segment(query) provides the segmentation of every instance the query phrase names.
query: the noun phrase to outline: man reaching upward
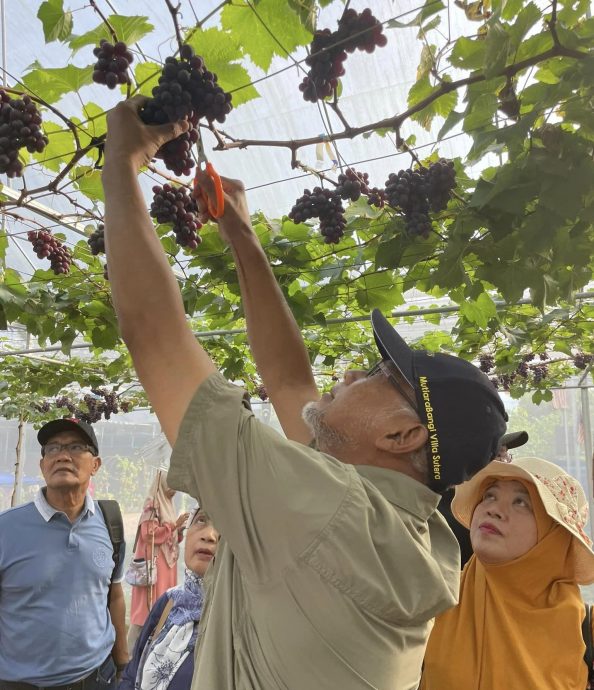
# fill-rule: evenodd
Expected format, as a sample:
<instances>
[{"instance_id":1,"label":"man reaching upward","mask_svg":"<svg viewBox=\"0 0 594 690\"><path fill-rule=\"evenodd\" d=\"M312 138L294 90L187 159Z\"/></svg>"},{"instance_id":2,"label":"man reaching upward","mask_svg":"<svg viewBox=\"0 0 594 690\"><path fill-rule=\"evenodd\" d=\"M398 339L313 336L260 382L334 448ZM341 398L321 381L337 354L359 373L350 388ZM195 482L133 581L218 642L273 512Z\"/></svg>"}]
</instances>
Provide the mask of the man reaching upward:
<instances>
[{"instance_id":1,"label":"man reaching upward","mask_svg":"<svg viewBox=\"0 0 594 690\"><path fill-rule=\"evenodd\" d=\"M136 115L142 100L135 99L119 105L109 116L103 178L106 202L106 243L113 298L120 326L141 381L173 449L169 484L196 497L223 537L206 583L207 603L201 622L193 687L218 690L374 688L412 690L418 683L430 619L457 601L459 556L455 538L435 510L440 496L433 490L461 480L491 459L505 426L503 405L486 377L459 358L411 351L378 311L371 317L382 362L371 372L352 372L329 394L318 397L298 330L273 280L274 294L257 306L266 286L246 276L244 261L266 261L254 240L238 265L253 353L280 412L289 441L256 420L244 401L244 392L226 381L189 329L177 285L146 209L136 175L163 143L188 129L186 123L147 127ZM225 212L218 224L223 235L251 237L250 218L241 184L225 179ZM278 362L267 370L261 366L266 359L286 362L289 353L296 367L283 367L286 382L280 383ZM299 413L307 402L307 420L315 432L317 449L303 445L312 438ZM261 338L254 335L254 326L264 329ZM452 453L458 437L465 443Z\"/></svg>"}]
</instances>

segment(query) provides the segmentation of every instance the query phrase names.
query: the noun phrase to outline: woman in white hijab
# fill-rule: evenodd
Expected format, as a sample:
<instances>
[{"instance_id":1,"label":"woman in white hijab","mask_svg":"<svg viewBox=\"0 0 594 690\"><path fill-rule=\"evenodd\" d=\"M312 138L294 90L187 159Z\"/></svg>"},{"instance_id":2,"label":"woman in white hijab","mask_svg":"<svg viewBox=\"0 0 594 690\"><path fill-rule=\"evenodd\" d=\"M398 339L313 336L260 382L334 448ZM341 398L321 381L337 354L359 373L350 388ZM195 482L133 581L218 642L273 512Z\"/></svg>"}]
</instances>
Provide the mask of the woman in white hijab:
<instances>
[{"instance_id":1,"label":"woman in white hijab","mask_svg":"<svg viewBox=\"0 0 594 690\"><path fill-rule=\"evenodd\" d=\"M194 652L203 605L202 578L209 564L214 560L219 536L206 514L196 507L189 516L184 556L186 568L183 584L166 592L155 604L140 634L131 659L124 671L117 690L186 690L190 689L194 666Z\"/></svg>"},{"instance_id":2,"label":"woman in white hijab","mask_svg":"<svg viewBox=\"0 0 594 690\"><path fill-rule=\"evenodd\" d=\"M166 470L159 469L154 479L140 517L134 547L134 558L143 560L149 570L153 570L153 558L155 562L156 583L152 586L132 586L132 592L130 614L130 626L128 636L128 647L131 652L152 606L161 595L177 583L177 563L179 556L179 543L183 537L183 529L189 513L185 513L177 517L172 501L175 491L168 487L166 479Z\"/></svg>"}]
</instances>

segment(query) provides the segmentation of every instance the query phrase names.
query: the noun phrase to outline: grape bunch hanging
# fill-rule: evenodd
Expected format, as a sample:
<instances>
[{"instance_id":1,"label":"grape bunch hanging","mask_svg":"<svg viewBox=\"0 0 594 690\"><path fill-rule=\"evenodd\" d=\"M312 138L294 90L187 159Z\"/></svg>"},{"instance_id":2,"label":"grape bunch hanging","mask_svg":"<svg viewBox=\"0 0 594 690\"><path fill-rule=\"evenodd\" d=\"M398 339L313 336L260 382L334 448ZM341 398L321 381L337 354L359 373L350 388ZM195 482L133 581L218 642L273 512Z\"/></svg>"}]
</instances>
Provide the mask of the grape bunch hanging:
<instances>
[{"instance_id":1,"label":"grape bunch hanging","mask_svg":"<svg viewBox=\"0 0 594 690\"><path fill-rule=\"evenodd\" d=\"M198 208L195 200L187 188L183 186L166 185L153 187L153 199L150 209L150 215L160 223L171 223L175 234L176 241L180 246L195 249L201 241L198 232L202 225L199 220L198 213Z\"/></svg>"},{"instance_id":2,"label":"grape bunch hanging","mask_svg":"<svg viewBox=\"0 0 594 690\"><path fill-rule=\"evenodd\" d=\"M75 418L90 424L96 423L102 419L109 420L112 414L116 414L121 411L125 413L131 410L131 401L121 401L115 392L102 387L91 390L90 394L85 394L81 400L72 399L65 395L60 396L53 400L45 400L35 406L38 411L45 414L50 412L54 406L57 410L66 410Z\"/></svg>"},{"instance_id":3,"label":"grape bunch hanging","mask_svg":"<svg viewBox=\"0 0 594 690\"><path fill-rule=\"evenodd\" d=\"M97 58L92 77L94 82L100 84L105 84L108 88L113 89L119 84L130 84L131 82L128 69L134 59L132 54L128 49L126 43L120 41L112 44L105 39L101 39L99 46L95 47L93 53Z\"/></svg>"},{"instance_id":4,"label":"grape bunch hanging","mask_svg":"<svg viewBox=\"0 0 594 690\"><path fill-rule=\"evenodd\" d=\"M72 261L72 254L66 247L47 230L40 231L29 231L26 238L32 243L34 251L39 259L46 258L50 260L51 268L56 275L67 274L69 272Z\"/></svg>"},{"instance_id":5,"label":"grape bunch hanging","mask_svg":"<svg viewBox=\"0 0 594 690\"><path fill-rule=\"evenodd\" d=\"M166 167L177 175L189 175L194 164L191 155L191 149L198 137L197 126L200 118L204 118L209 122L216 121L223 124L232 107L232 95L224 91L218 84L217 75L207 69L202 57L195 55L191 46L185 44L180 51L180 59L173 57L167 57L158 84L153 90L151 98L141 112L141 119L147 124L161 124L187 119L191 125L190 130L162 147L156 156L163 159Z\"/></svg>"},{"instance_id":6,"label":"grape bunch hanging","mask_svg":"<svg viewBox=\"0 0 594 690\"><path fill-rule=\"evenodd\" d=\"M337 192L315 186L313 190L305 189L303 194L295 203L288 215L296 223L301 223L312 218L320 218L320 231L326 244L338 243L343 235L346 224L341 198Z\"/></svg>"},{"instance_id":7,"label":"grape bunch hanging","mask_svg":"<svg viewBox=\"0 0 594 690\"><path fill-rule=\"evenodd\" d=\"M429 212L438 212L444 210L447 206L451 191L456 187L456 180L453 162L442 159L426 168L422 167L415 170L409 169L390 174L385 184L385 199L390 206L403 212L407 231L411 236L420 236L427 238L432 228L432 224Z\"/></svg>"},{"instance_id":8,"label":"grape bunch hanging","mask_svg":"<svg viewBox=\"0 0 594 690\"><path fill-rule=\"evenodd\" d=\"M96 230L91 234L87 240L92 255L96 256L100 254L105 254L104 224L99 224Z\"/></svg>"},{"instance_id":9,"label":"grape bunch hanging","mask_svg":"<svg viewBox=\"0 0 594 690\"><path fill-rule=\"evenodd\" d=\"M338 79L345 74L344 62L348 53L353 53L356 49L371 53L378 47L386 46L387 39L383 32L382 24L374 17L370 9L367 8L360 13L353 9L346 9L338 23L338 29L333 32L328 29L316 31L310 47L310 54L306 59L309 70L299 87L306 101L314 102L331 96L338 85Z\"/></svg>"},{"instance_id":10,"label":"grape bunch hanging","mask_svg":"<svg viewBox=\"0 0 594 690\"><path fill-rule=\"evenodd\" d=\"M0 174L7 174L8 178L22 177L23 165L18 157L20 148L25 148L31 153L43 151L48 143L48 139L41 129L42 119L35 104L29 96L25 95L20 98L13 98L4 90L0 88Z\"/></svg>"}]
</instances>

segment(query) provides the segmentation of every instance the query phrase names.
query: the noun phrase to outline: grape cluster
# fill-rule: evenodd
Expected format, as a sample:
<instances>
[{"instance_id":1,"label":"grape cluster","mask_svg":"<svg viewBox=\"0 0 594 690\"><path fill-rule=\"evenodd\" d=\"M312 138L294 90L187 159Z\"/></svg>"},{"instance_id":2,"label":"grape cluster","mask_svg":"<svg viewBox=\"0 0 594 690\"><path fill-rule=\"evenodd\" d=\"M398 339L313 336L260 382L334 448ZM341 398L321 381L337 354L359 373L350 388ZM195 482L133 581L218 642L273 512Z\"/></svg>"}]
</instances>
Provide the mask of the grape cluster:
<instances>
[{"instance_id":1,"label":"grape cluster","mask_svg":"<svg viewBox=\"0 0 594 690\"><path fill-rule=\"evenodd\" d=\"M44 151L49 139L42 133L41 126L42 120L35 104L27 94L20 98L11 98L6 91L0 88L0 174L6 173L9 178L22 177L23 165L18 157L18 153L21 148L25 148L31 153Z\"/></svg>"},{"instance_id":2,"label":"grape cluster","mask_svg":"<svg viewBox=\"0 0 594 690\"><path fill-rule=\"evenodd\" d=\"M338 79L345 74L344 62L349 54L357 49L372 53L376 46L386 46L387 39L383 32L382 24L373 15L368 7L361 14L352 9L346 9L338 23L338 30L333 32L328 29L316 31L310 47L310 55L305 59L310 70L299 87L306 101L314 102L331 96L338 84Z\"/></svg>"},{"instance_id":3,"label":"grape cluster","mask_svg":"<svg viewBox=\"0 0 594 690\"><path fill-rule=\"evenodd\" d=\"M259 398L263 401L269 400L268 399L268 394L266 389L264 385L262 384L261 384L257 386L256 392Z\"/></svg>"},{"instance_id":4,"label":"grape cluster","mask_svg":"<svg viewBox=\"0 0 594 690\"><path fill-rule=\"evenodd\" d=\"M72 256L69 250L46 229L41 231L29 231L27 235L28 240L32 243L34 251L39 259L46 258L50 259L51 268L56 275L65 274L69 272L72 261Z\"/></svg>"},{"instance_id":5,"label":"grape cluster","mask_svg":"<svg viewBox=\"0 0 594 690\"><path fill-rule=\"evenodd\" d=\"M579 352L573 356L573 361L576 368L581 370L585 370L594 358L594 356L583 352Z\"/></svg>"},{"instance_id":6,"label":"grape cluster","mask_svg":"<svg viewBox=\"0 0 594 690\"><path fill-rule=\"evenodd\" d=\"M117 396L114 392L102 387L102 388L93 389L90 394L86 394L81 401L77 403L66 396L61 396L55 399L53 403L56 408L67 409L70 415L75 418L90 424L96 423L103 418L109 420L112 414L117 414L120 410L127 413L131 407L130 401L119 402ZM45 413L51 411L51 402L46 400L35 406L38 411Z\"/></svg>"},{"instance_id":7,"label":"grape cluster","mask_svg":"<svg viewBox=\"0 0 594 690\"><path fill-rule=\"evenodd\" d=\"M548 376L548 365L545 363L537 365L533 365L531 368L533 376L534 382L537 384Z\"/></svg>"},{"instance_id":8,"label":"grape cluster","mask_svg":"<svg viewBox=\"0 0 594 690\"><path fill-rule=\"evenodd\" d=\"M92 255L96 256L96 255L105 253L104 224L99 224L97 228L90 236L87 241L91 251Z\"/></svg>"},{"instance_id":9,"label":"grape cluster","mask_svg":"<svg viewBox=\"0 0 594 690\"><path fill-rule=\"evenodd\" d=\"M320 219L320 231L326 243L338 243L343 235L346 224L344 217L344 209L339 195L335 192L316 186L312 191L306 189L303 194L295 203L288 215L296 223L301 223L315 217Z\"/></svg>"},{"instance_id":10,"label":"grape cluster","mask_svg":"<svg viewBox=\"0 0 594 690\"><path fill-rule=\"evenodd\" d=\"M479 357L479 369L485 373L489 373L494 367L494 358L492 355L482 354Z\"/></svg>"},{"instance_id":11,"label":"grape cluster","mask_svg":"<svg viewBox=\"0 0 594 690\"><path fill-rule=\"evenodd\" d=\"M157 155L164 160L166 167L178 174L188 174L193 164L190 155L191 145L196 142L198 120L203 117L210 122L215 121L222 123L232 108L232 95L224 91L217 83L217 75L207 69L202 57L195 55L191 46L185 44L180 51L180 60L173 57L167 57L157 86L153 88L152 97L141 111L141 118L147 124L162 124L188 118L192 126L189 131L161 148Z\"/></svg>"},{"instance_id":12,"label":"grape cluster","mask_svg":"<svg viewBox=\"0 0 594 690\"><path fill-rule=\"evenodd\" d=\"M108 88L113 89L119 84L130 84L130 78L128 69L134 58L132 54L125 43L120 41L113 44L103 38L97 47L94 48L93 53L97 58L92 77L94 82L100 84L105 84Z\"/></svg>"},{"instance_id":13,"label":"grape cluster","mask_svg":"<svg viewBox=\"0 0 594 690\"><path fill-rule=\"evenodd\" d=\"M359 172L351 168L347 168L344 174L341 173L338 177L338 183L336 189L336 193L344 200L356 201L360 198L361 194L369 194L369 174Z\"/></svg>"},{"instance_id":14,"label":"grape cluster","mask_svg":"<svg viewBox=\"0 0 594 690\"><path fill-rule=\"evenodd\" d=\"M187 188L182 186L167 185L153 187L153 199L150 209L150 215L160 223L172 223L176 241L180 246L195 249L201 241L198 232L202 226L198 217L198 208L195 200Z\"/></svg>"},{"instance_id":15,"label":"grape cluster","mask_svg":"<svg viewBox=\"0 0 594 690\"><path fill-rule=\"evenodd\" d=\"M416 236L428 237L432 227L429 211L437 212L446 208L451 191L455 186L455 171L452 162L442 159L425 168L401 170L397 173L391 173L385 185L385 191L387 203L394 208L400 208L404 214L407 232L411 235Z\"/></svg>"},{"instance_id":16,"label":"grape cluster","mask_svg":"<svg viewBox=\"0 0 594 690\"><path fill-rule=\"evenodd\" d=\"M387 201L385 189L376 187L370 188L367 194L368 198L368 205L373 206L377 208L383 208Z\"/></svg>"}]
</instances>

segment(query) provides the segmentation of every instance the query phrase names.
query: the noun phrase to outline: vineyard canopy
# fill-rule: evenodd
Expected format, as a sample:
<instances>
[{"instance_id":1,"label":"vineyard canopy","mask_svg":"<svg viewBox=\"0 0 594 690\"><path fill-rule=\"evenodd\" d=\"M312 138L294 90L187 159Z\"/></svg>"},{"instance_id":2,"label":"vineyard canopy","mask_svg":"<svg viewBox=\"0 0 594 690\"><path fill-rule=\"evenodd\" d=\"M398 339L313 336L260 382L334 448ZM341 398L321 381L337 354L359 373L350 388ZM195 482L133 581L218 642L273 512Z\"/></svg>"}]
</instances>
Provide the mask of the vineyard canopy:
<instances>
[{"instance_id":1,"label":"vineyard canopy","mask_svg":"<svg viewBox=\"0 0 594 690\"><path fill-rule=\"evenodd\" d=\"M232 98L234 108L223 124L199 122L208 155L220 173L245 181L255 228L304 335L320 384L325 385L349 362L366 367L373 357L367 316L373 307L398 315L393 322L421 347L455 353L479 362L499 386L518 396L531 389L535 402L552 397L550 389L591 365L594 229L594 22L586 0L561 2L430 0L424 3L352 0L237 0L222 2L93 0L87 4L68 0L3 4L3 67L6 93L14 100L28 94L41 114L48 143L43 151L20 150L24 176L2 179L0 327L6 331L3 349L60 348L26 356L2 354L1 414L36 421L55 415L57 399L84 413L114 391L127 410L145 403L117 329L103 257L93 255L86 240L103 222L101 170L107 111L129 94L152 95L166 57L177 54L181 42L190 43ZM200 229L201 244L192 250L178 246L169 223L155 226L177 276L189 320L226 376L257 392L260 382L247 350L238 284L231 255L212 223ZM409 167L422 170L443 157L454 162L457 183L446 208L432 213L429 236L411 235L401 208L369 206L367 196L345 203L346 232L337 244L325 244L316 221L295 224L287 215L303 190L318 185L330 190L348 167L369 175L370 187L383 188L389 174ZM381 25L388 44L349 54L334 94L314 103L305 101L298 86L310 68L306 60L315 28L335 31L347 8L361 13L368 4ZM101 39L125 41L133 56L131 84L111 89L93 82L94 49ZM47 231L73 255L69 273L56 275L34 252L27 234ZM155 186L170 182L172 175L158 159L140 174L149 207Z\"/></svg>"}]
</instances>

